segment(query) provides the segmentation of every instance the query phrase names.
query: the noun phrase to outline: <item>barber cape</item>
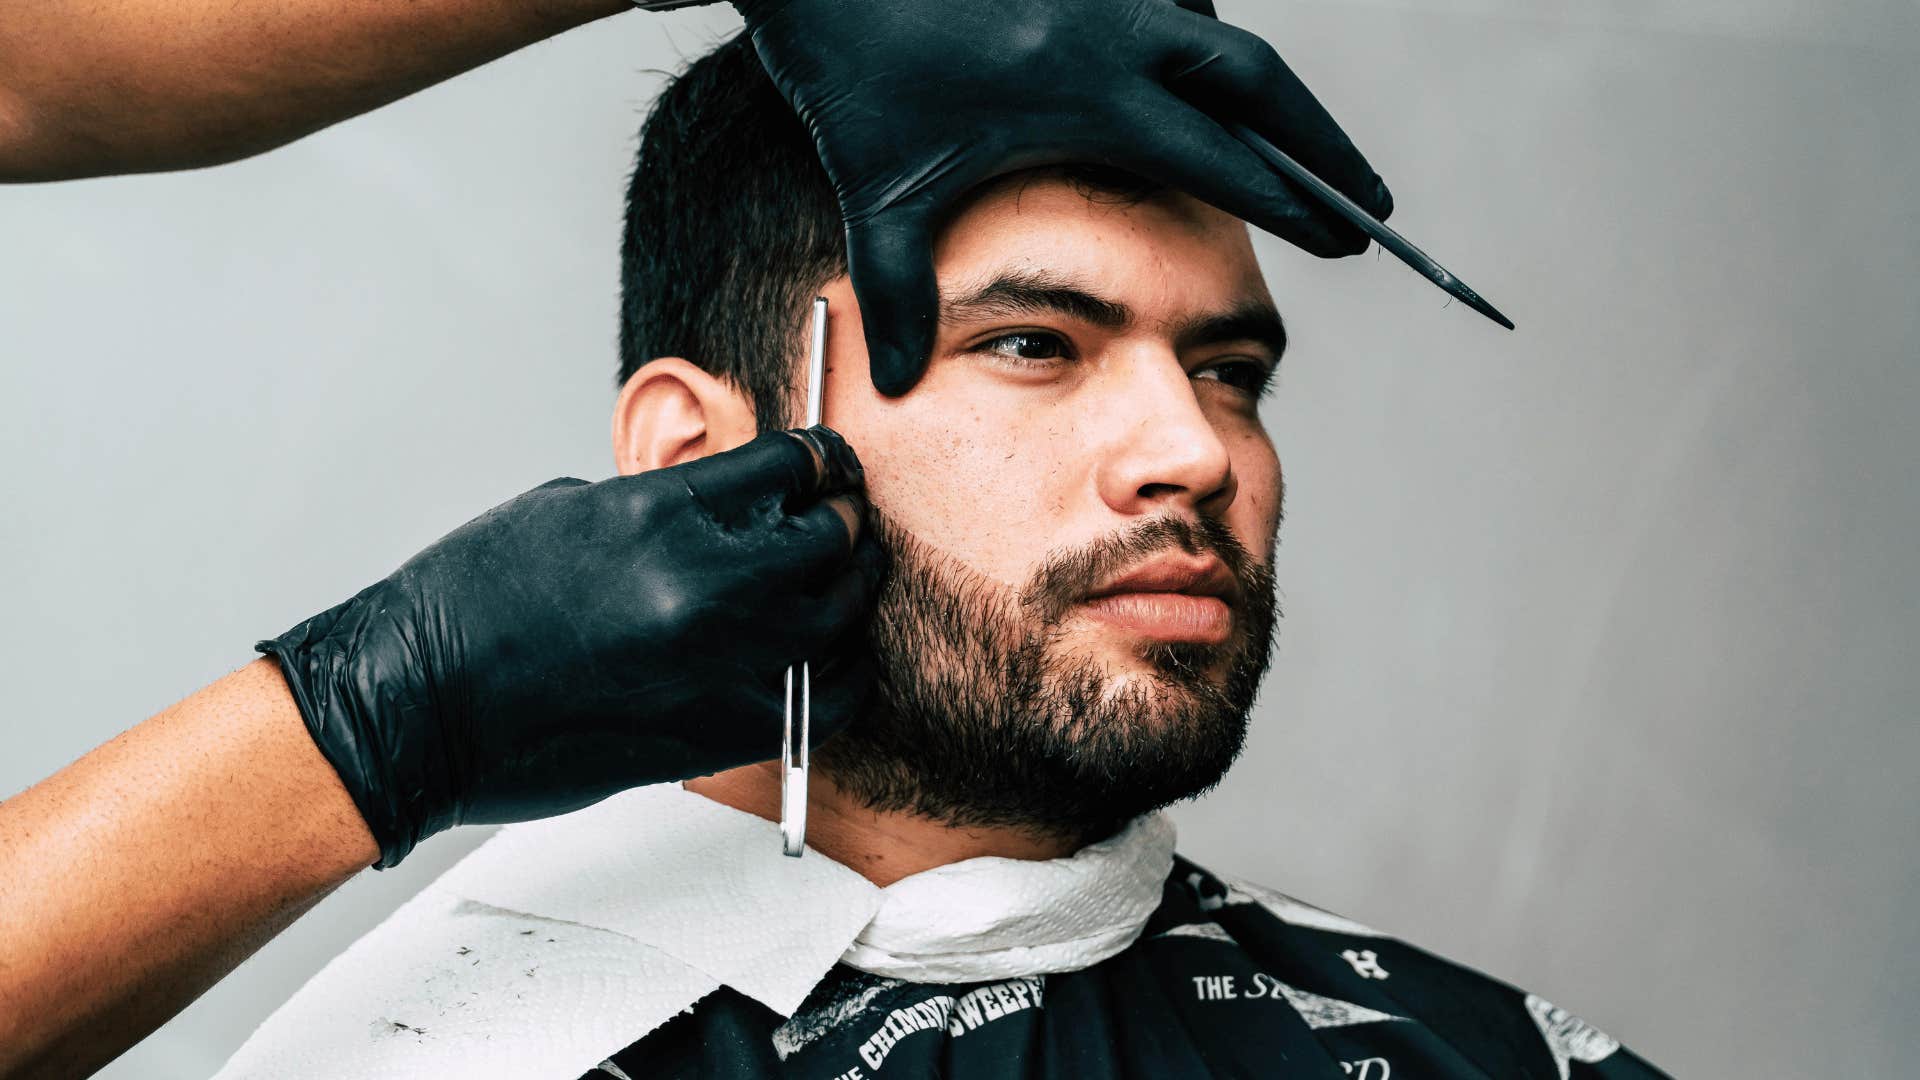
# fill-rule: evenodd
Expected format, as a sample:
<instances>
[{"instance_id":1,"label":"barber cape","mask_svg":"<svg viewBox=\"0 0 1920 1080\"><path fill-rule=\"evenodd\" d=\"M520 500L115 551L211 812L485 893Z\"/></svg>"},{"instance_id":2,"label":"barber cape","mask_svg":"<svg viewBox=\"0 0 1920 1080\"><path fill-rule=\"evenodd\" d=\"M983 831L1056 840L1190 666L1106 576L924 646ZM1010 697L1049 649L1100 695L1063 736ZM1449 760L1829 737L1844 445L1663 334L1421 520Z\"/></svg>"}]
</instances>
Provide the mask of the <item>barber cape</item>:
<instances>
[{"instance_id":1,"label":"barber cape","mask_svg":"<svg viewBox=\"0 0 1920 1080\"><path fill-rule=\"evenodd\" d=\"M1158 1078L1220 1076L1342 1078L1644 1078L1664 1075L1568 1011L1287 896L1213 875L1173 855L1173 826L1156 814L1069 858L1039 862L984 857L938 868L881 888L813 851L798 861L780 856L778 826L670 785L632 791L567 816L504 829L336 958L263 1024L220 1073L219 1078L423 1078L546 1080L676 1077Z\"/></svg>"}]
</instances>

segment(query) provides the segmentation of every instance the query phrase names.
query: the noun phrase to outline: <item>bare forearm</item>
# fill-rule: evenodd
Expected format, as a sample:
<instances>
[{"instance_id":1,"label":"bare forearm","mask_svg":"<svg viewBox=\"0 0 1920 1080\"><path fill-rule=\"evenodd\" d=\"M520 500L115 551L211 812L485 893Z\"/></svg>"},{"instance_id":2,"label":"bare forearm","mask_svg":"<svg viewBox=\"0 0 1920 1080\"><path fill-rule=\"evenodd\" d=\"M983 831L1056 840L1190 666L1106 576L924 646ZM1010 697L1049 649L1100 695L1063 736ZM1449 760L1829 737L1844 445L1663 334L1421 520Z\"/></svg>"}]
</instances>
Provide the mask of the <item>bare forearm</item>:
<instances>
[{"instance_id":1,"label":"bare forearm","mask_svg":"<svg viewBox=\"0 0 1920 1080\"><path fill-rule=\"evenodd\" d=\"M378 848L338 778L312 743L273 661L252 663L95 750L44 782L0 804L0 1076L70 1076L92 1071L168 1019L338 884L378 859Z\"/></svg>"},{"instance_id":2,"label":"bare forearm","mask_svg":"<svg viewBox=\"0 0 1920 1080\"><path fill-rule=\"evenodd\" d=\"M631 8L624 0L174 0L58 0L0 5L0 180L21 181L198 167L258 153L400 97L585 22Z\"/></svg>"}]
</instances>

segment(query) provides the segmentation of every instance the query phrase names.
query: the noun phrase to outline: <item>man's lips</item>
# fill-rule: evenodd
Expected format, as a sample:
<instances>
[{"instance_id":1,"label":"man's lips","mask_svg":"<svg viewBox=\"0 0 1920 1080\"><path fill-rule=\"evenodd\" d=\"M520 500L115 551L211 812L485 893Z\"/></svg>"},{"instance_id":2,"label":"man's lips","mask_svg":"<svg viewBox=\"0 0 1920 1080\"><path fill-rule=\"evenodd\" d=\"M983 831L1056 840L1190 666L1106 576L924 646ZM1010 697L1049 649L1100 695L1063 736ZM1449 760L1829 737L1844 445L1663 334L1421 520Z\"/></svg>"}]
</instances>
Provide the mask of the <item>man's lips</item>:
<instances>
[{"instance_id":1,"label":"man's lips","mask_svg":"<svg viewBox=\"0 0 1920 1080\"><path fill-rule=\"evenodd\" d=\"M1092 617L1143 637L1160 641L1222 644L1230 638L1233 627L1233 605L1238 599L1238 583L1224 562L1215 556L1160 556L1138 566L1096 589L1082 605Z\"/></svg>"}]
</instances>

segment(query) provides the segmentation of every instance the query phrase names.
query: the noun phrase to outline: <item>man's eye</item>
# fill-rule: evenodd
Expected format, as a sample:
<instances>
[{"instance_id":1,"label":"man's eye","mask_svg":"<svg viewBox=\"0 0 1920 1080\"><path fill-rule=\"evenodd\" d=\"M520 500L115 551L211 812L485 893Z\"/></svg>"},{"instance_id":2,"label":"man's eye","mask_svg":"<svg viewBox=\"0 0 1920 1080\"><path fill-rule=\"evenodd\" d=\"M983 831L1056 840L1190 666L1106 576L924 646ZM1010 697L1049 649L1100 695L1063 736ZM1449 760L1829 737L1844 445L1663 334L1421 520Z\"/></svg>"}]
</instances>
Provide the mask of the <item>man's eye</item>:
<instances>
[{"instance_id":1,"label":"man's eye","mask_svg":"<svg viewBox=\"0 0 1920 1080\"><path fill-rule=\"evenodd\" d=\"M1057 335L1041 332L1023 331L1003 335L985 342L979 347L979 351L995 353L1004 356L1030 360L1046 360L1066 357L1069 352L1067 342Z\"/></svg>"},{"instance_id":2,"label":"man's eye","mask_svg":"<svg viewBox=\"0 0 1920 1080\"><path fill-rule=\"evenodd\" d=\"M1257 398L1263 396L1271 384L1274 372L1270 366L1256 361L1229 361L1195 371L1193 377L1210 379L1224 383Z\"/></svg>"}]
</instances>

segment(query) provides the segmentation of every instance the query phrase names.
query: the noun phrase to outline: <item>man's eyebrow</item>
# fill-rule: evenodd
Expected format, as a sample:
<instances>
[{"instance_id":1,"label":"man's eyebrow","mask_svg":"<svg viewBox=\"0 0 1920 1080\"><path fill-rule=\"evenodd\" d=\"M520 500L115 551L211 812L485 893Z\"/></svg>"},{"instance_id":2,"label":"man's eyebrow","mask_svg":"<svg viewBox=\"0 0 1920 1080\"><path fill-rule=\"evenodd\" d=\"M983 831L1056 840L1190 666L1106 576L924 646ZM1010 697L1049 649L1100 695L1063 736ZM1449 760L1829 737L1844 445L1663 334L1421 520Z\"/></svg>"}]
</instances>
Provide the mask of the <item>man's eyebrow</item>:
<instances>
[{"instance_id":1,"label":"man's eyebrow","mask_svg":"<svg viewBox=\"0 0 1920 1080\"><path fill-rule=\"evenodd\" d=\"M942 302L940 318L943 323L961 322L1026 315L1062 314L1107 329L1121 329L1132 323L1133 313L1126 304L1099 295L1083 283L1071 278L1043 271L1009 271L1001 274L980 289Z\"/></svg>"},{"instance_id":2,"label":"man's eyebrow","mask_svg":"<svg viewBox=\"0 0 1920 1080\"><path fill-rule=\"evenodd\" d=\"M1264 346L1271 351L1276 361L1284 354L1288 339L1281 315L1269 301L1247 301L1228 311L1218 314L1201 316L1186 320L1174 328L1175 345L1180 351L1239 341L1251 341Z\"/></svg>"},{"instance_id":3,"label":"man's eyebrow","mask_svg":"<svg viewBox=\"0 0 1920 1080\"><path fill-rule=\"evenodd\" d=\"M1124 329L1133 323L1134 313L1126 303L1102 296L1078 279L1042 270L1015 270L1003 272L981 288L943 302L940 317L943 324L1030 315L1063 314L1105 329ZM1185 350L1238 341L1252 341L1270 350L1277 361L1284 353L1288 340L1282 317L1270 301L1250 299L1224 312L1185 319L1172 328L1177 349Z\"/></svg>"}]
</instances>

